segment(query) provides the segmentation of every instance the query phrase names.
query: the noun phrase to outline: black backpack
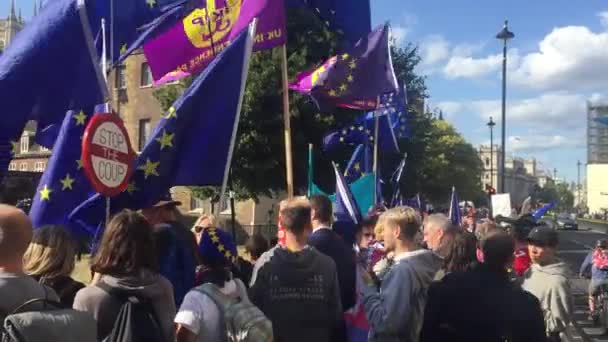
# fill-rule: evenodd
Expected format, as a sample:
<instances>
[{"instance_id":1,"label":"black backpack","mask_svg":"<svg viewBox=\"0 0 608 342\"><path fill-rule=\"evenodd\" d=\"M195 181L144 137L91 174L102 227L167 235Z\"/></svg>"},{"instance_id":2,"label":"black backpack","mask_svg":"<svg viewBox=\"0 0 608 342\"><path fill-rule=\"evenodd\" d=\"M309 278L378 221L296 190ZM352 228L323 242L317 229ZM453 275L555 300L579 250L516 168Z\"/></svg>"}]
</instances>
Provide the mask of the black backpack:
<instances>
[{"instance_id":1,"label":"black backpack","mask_svg":"<svg viewBox=\"0 0 608 342\"><path fill-rule=\"evenodd\" d=\"M105 283L101 282L96 285L118 300L122 303L120 310L115 320L111 333L106 337L104 337L103 342L164 342L165 340L160 324L157 318L153 307L150 301L130 291L112 287Z\"/></svg>"}]
</instances>

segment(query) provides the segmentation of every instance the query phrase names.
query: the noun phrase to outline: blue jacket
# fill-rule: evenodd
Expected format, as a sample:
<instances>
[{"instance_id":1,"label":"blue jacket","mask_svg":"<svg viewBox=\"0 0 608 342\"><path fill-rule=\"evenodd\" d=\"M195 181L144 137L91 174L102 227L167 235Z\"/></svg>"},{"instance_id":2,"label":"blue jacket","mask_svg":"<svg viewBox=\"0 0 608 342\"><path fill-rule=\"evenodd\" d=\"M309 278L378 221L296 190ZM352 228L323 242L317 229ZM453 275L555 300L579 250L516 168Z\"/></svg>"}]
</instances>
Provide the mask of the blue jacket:
<instances>
[{"instance_id":1,"label":"blue jacket","mask_svg":"<svg viewBox=\"0 0 608 342\"><path fill-rule=\"evenodd\" d=\"M157 226L155 234L159 265L159 273L165 277L172 283L174 292L174 299L178 308L187 292L191 290L195 285L195 274L196 266L194 258L191 251L191 246L175 230L180 228L170 224L164 224Z\"/></svg>"},{"instance_id":2,"label":"blue jacket","mask_svg":"<svg viewBox=\"0 0 608 342\"><path fill-rule=\"evenodd\" d=\"M608 280L608 270L604 269L599 269L593 266L593 254L595 250L591 250L586 257L580 268L579 274L583 274L587 273L589 268L591 268L591 280Z\"/></svg>"}]
</instances>

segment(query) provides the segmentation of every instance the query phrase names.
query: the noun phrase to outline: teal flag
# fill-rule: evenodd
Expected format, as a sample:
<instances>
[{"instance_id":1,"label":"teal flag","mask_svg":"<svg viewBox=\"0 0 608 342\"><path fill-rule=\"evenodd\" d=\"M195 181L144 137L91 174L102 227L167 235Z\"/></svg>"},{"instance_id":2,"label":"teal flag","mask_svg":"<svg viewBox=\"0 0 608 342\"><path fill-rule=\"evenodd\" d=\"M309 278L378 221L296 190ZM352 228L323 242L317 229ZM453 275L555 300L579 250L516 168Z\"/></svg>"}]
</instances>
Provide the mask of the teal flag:
<instances>
[{"instance_id":1,"label":"teal flag","mask_svg":"<svg viewBox=\"0 0 608 342\"><path fill-rule=\"evenodd\" d=\"M350 184L351 191L357 202L359 206L360 212L366 214L373 205L374 207L374 174L369 174L362 177L356 181ZM312 189L312 194L322 194L328 196L333 203L335 203L335 194L330 195L325 193L321 190L313 182Z\"/></svg>"}]
</instances>

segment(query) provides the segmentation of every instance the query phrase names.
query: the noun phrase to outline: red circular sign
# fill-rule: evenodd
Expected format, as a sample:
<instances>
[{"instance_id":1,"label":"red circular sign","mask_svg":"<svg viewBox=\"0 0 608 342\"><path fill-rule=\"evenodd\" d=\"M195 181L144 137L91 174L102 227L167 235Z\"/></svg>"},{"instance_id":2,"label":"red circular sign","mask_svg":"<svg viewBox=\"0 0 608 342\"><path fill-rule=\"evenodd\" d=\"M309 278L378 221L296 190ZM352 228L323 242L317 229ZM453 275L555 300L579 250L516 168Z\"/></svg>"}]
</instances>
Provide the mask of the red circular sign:
<instances>
[{"instance_id":1,"label":"red circular sign","mask_svg":"<svg viewBox=\"0 0 608 342\"><path fill-rule=\"evenodd\" d=\"M122 192L127 188L130 177L133 171L133 163L135 154L130 143L127 131L121 119L116 115L103 113L94 115L89 122L85 130L82 145L82 160L85 173L87 177L97 192L106 196L115 196Z\"/></svg>"}]
</instances>

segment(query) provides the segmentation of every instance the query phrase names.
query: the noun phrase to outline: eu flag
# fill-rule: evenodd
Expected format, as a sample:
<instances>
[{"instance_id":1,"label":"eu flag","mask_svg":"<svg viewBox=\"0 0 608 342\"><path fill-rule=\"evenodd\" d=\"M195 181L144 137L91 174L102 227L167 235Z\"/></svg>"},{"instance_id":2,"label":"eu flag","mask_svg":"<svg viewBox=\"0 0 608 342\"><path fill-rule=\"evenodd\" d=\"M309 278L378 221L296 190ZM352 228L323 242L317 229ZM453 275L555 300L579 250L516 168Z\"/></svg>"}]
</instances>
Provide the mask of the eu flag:
<instances>
[{"instance_id":1,"label":"eu flag","mask_svg":"<svg viewBox=\"0 0 608 342\"><path fill-rule=\"evenodd\" d=\"M141 46L142 42L137 39L152 26L156 27L162 24L165 27L180 19L182 14L181 10L186 6L187 0L96 0L96 4L94 20L99 24L102 18L106 20L106 26L107 38L109 42L108 56L112 63L117 62L121 56L124 58L132 51ZM169 13L178 14L170 17L164 18L160 21L155 20Z\"/></svg>"},{"instance_id":2,"label":"eu flag","mask_svg":"<svg viewBox=\"0 0 608 342\"><path fill-rule=\"evenodd\" d=\"M333 165L336 178L335 210L334 211L337 221L350 221L356 224L362 223L362 215L354 195L345 180L335 162Z\"/></svg>"},{"instance_id":3,"label":"eu flag","mask_svg":"<svg viewBox=\"0 0 608 342\"><path fill-rule=\"evenodd\" d=\"M287 0L287 6L293 8L304 7L308 8L318 15L319 18L328 25L330 29L342 33L346 41L354 45L360 38L367 35L371 30L371 12L369 0Z\"/></svg>"},{"instance_id":4,"label":"eu flag","mask_svg":"<svg viewBox=\"0 0 608 342\"><path fill-rule=\"evenodd\" d=\"M239 119L242 97L253 43L254 29L251 25L249 29L245 31L225 49L193 83L164 115L136 161L135 171L125 192L111 199L111 211L115 212L124 208L139 209L149 207L155 203L174 186L185 185L223 185L226 181ZM95 195L80 206L73 215L74 219L84 221L87 225L96 226L103 218L105 201L100 195Z\"/></svg>"},{"instance_id":5,"label":"eu flag","mask_svg":"<svg viewBox=\"0 0 608 342\"><path fill-rule=\"evenodd\" d=\"M365 175L373 173L373 153L370 146L363 145L358 145L349 161L345 170L344 177L348 184L352 183Z\"/></svg>"},{"instance_id":6,"label":"eu flag","mask_svg":"<svg viewBox=\"0 0 608 342\"><path fill-rule=\"evenodd\" d=\"M391 178L391 183L393 187L393 194L391 202L391 208L402 204L399 203L402 202L402 195L400 185L403 174L405 170L406 164L406 158L403 158L402 160L393 174Z\"/></svg>"},{"instance_id":7,"label":"eu flag","mask_svg":"<svg viewBox=\"0 0 608 342\"><path fill-rule=\"evenodd\" d=\"M103 108L96 108L90 107L68 111L64 119L48 165L41 179L29 214L35 228L48 224L60 224L64 225L77 235L87 235L95 232L89 231L84 227L69 221L69 216L72 211L85 200L94 193L82 169L81 154L81 141L88 119L96 112L102 112Z\"/></svg>"},{"instance_id":8,"label":"eu flag","mask_svg":"<svg viewBox=\"0 0 608 342\"><path fill-rule=\"evenodd\" d=\"M460 228L462 220L461 222L462 217L459 205L459 201L455 186L454 188L453 186L450 200L449 217L453 225L454 225Z\"/></svg>"},{"instance_id":9,"label":"eu flag","mask_svg":"<svg viewBox=\"0 0 608 342\"><path fill-rule=\"evenodd\" d=\"M84 0L55 0L47 3L40 14L34 18L16 37L0 57L0 101L4 115L0 129L0 177L4 174L12 157L11 144L17 142L28 120L37 120L40 129L62 122L67 110L74 109L74 103L98 104L104 102L107 92L103 78L99 69L92 33L98 31L99 23L90 22L90 18L94 16L91 6L85 6Z\"/></svg>"},{"instance_id":10,"label":"eu flag","mask_svg":"<svg viewBox=\"0 0 608 342\"><path fill-rule=\"evenodd\" d=\"M398 90L398 85L392 64L388 42L389 34L388 24L378 28L362 39L351 49L340 55L332 57L320 67L313 71L303 72L296 76L296 82L290 85L290 89L310 95L321 111L328 111L337 106L347 108L367 110L376 109L378 105L378 97L382 94Z\"/></svg>"},{"instance_id":11,"label":"eu flag","mask_svg":"<svg viewBox=\"0 0 608 342\"><path fill-rule=\"evenodd\" d=\"M548 211L554 208L557 204L557 202L552 202L548 204L547 204L535 211L532 215L536 221L540 220Z\"/></svg>"}]
</instances>

